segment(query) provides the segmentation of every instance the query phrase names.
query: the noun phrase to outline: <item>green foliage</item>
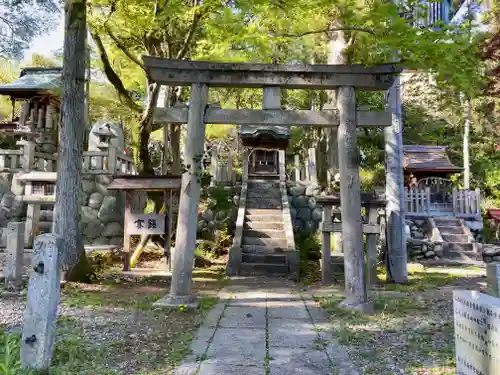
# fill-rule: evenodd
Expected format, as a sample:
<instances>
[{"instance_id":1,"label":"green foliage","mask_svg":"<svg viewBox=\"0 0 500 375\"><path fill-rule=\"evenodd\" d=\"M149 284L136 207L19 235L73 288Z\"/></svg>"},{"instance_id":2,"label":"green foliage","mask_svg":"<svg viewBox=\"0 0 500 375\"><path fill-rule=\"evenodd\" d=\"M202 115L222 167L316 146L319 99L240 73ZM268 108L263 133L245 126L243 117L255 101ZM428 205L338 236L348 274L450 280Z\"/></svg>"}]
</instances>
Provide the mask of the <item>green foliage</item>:
<instances>
[{"instance_id":1,"label":"green foliage","mask_svg":"<svg viewBox=\"0 0 500 375\"><path fill-rule=\"evenodd\" d=\"M20 336L13 334L8 334L0 330L0 375L17 375L20 370Z\"/></svg>"},{"instance_id":2,"label":"green foliage","mask_svg":"<svg viewBox=\"0 0 500 375\"><path fill-rule=\"evenodd\" d=\"M207 188L206 197L206 203L208 208L215 212L223 210L226 211L232 209L233 207L232 194L231 196L230 191L221 186L215 186Z\"/></svg>"}]
</instances>

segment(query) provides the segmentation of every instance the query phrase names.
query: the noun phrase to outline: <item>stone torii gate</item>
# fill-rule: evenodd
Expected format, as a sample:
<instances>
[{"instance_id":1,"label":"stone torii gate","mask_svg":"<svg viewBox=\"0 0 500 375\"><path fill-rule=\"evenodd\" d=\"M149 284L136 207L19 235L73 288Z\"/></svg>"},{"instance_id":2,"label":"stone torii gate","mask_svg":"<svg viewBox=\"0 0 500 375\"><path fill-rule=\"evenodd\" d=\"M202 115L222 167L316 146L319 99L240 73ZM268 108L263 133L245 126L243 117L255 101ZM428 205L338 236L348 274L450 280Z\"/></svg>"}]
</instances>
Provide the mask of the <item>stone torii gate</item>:
<instances>
[{"instance_id":1,"label":"stone torii gate","mask_svg":"<svg viewBox=\"0 0 500 375\"><path fill-rule=\"evenodd\" d=\"M176 306L180 304L196 305L196 298L191 295L193 258L196 244L197 210L200 196L201 159L204 148L205 127L206 123L223 124L281 126L339 126L338 137L338 147L341 182L341 205L343 244L345 256L346 306L363 309L367 301L364 277L364 252L363 247L358 152L356 126L391 126L391 112L356 111L355 89L371 91L387 90L401 70L390 64L367 67L360 65L292 65L219 63L163 59L145 56L143 60L147 71L152 80L162 85L179 86L191 86L189 107L157 108L155 115L155 122L187 124L185 155L185 166L187 170L182 177L175 251L173 257L173 272L170 294L160 301L160 305ZM317 111L305 110L280 110L280 88L287 89L338 89L337 109ZM263 110L241 109L236 110L216 108L207 105L209 87L243 87L264 89Z\"/></svg>"}]
</instances>

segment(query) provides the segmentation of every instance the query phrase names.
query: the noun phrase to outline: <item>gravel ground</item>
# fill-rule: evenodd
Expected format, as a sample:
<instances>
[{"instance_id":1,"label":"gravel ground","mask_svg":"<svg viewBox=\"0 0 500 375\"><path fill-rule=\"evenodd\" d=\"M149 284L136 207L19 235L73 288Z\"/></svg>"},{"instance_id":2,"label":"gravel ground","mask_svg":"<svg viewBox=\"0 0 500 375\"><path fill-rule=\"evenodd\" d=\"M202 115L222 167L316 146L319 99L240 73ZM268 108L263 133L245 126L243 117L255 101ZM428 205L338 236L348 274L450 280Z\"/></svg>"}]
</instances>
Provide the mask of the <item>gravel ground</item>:
<instances>
[{"instance_id":1,"label":"gravel ground","mask_svg":"<svg viewBox=\"0 0 500 375\"><path fill-rule=\"evenodd\" d=\"M167 294L170 282L121 277L117 268L100 272L98 282L91 284L68 283L63 285L58 315L58 334L51 375L75 374L90 375L126 374L149 374L154 371L156 375L171 374L174 367L188 352L189 344L204 315L216 301L214 297L223 284L218 267L209 269L200 269L195 272L193 291L201 296L202 306L199 310L154 309L152 303ZM0 329L13 333L20 333L22 324L25 304L25 289L20 295L5 291L1 285L0 290ZM153 267L158 262L153 259L145 262L139 266Z\"/></svg>"},{"instance_id":2,"label":"gravel ground","mask_svg":"<svg viewBox=\"0 0 500 375\"><path fill-rule=\"evenodd\" d=\"M484 290L485 284L484 271L478 270L470 271L442 268L438 270L429 269L412 276L409 286L381 285L369 296L375 305L375 315L368 316L344 310L338 307L338 302L343 299L341 287L317 291L320 301L330 314L332 335L345 347L361 375L442 375L455 374L455 363L453 325L452 291L456 289L465 289Z\"/></svg>"}]
</instances>

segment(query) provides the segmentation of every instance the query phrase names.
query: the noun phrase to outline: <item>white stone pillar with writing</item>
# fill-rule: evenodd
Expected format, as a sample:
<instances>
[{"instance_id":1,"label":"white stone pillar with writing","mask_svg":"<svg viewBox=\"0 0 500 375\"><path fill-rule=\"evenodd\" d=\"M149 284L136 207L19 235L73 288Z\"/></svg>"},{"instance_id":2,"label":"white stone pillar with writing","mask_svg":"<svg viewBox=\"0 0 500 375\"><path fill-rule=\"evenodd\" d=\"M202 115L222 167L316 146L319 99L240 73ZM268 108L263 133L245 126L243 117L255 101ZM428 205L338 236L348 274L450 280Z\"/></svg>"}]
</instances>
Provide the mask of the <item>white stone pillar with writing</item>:
<instances>
[{"instance_id":1,"label":"white stone pillar with writing","mask_svg":"<svg viewBox=\"0 0 500 375\"><path fill-rule=\"evenodd\" d=\"M205 130L204 115L207 103L208 93L208 85L195 83L191 87L189 113L186 136L185 159L186 172L182 176L182 184L180 194L178 220L177 225L175 247L172 262L172 277L170 294L156 302L154 306L164 306L169 307L183 305L190 307L197 307L199 302L196 297L191 295L193 262L196 244L198 209L201 187L201 162L204 152L204 144Z\"/></svg>"},{"instance_id":2,"label":"white stone pillar with writing","mask_svg":"<svg viewBox=\"0 0 500 375\"><path fill-rule=\"evenodd\" d=\"M51 362L55 341L57 312L60 296L60 283L61 279L60 258L63 247L63 238L53 233L41 235L35 238L33 249L32 266L29 278L26 309L24 315L21 349L21 361L22 367L37 370L45 370L49 368Z\"/></svg>"}]
</instances>

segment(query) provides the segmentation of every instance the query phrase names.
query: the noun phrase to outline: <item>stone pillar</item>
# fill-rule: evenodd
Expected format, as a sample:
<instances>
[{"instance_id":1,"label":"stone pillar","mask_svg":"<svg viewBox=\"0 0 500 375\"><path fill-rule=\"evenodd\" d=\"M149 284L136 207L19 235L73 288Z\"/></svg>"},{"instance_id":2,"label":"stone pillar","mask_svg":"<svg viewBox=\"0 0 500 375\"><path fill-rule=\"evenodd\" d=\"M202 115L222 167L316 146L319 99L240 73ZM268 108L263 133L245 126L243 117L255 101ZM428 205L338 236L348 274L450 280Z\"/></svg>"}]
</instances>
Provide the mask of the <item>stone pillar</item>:
<instances>
[{"instance_id":1,"label":"stone pillar","mask_svg":"<svg viewBox=\"0 0 500 375\"><path fill-rule=\"evenodd\" d=\"M211 152L211 176L212 174L211 181L211 186L215 186L218 181L218 155L216 147L212 147Z\"/></svg>"},{"instance_id":2,"label":"stone pillar","mask_svg":"<svg viewBox=\"0 0 500 375\"><path fill-rule=\"evenodd\" d=\"M354 88L349 86L343 86L338 89L337 105L339 112L340 125L338 131L338 144L340 173L342 230L345 268L345 286L346 298L341 304L347 307L369 311L371 306L368 306L364 274L365 266L362 232L361 203L359 169L359 151L357 145L356 114L356 105Z\"/></svg>"},{"instance_id":3,"label":"stone pillar","mask_svg":"<svg viewBox=\"0 0 500 375\"><path fill-rule=\"evenodd\" d=\"M192 84L191 88L185 150L185 163L187 170L182 176L182 184L180 194L178 220L176 234L175 248L172 261L172 277L170 295L156 302L156 306L176 306L183 304L193 307L198 305L198 301L191 295L193 262L196 244L197 218L201 186L201 161L204 151L204 140L206 127L203 120L207 103L208 89L207 84Z\"/></svg>"},{"instance_id":4,"label":"stone pillar","mask_svg":"<svg viewBox=\"0 0 500 375\"><path fill-rule=\"evenodd\" d=\"M295 181L298 182L300 181L300 159L299 155L294 155L294 166L295 164L294 173Z\"/></svg>"},{"instance_id":5,"label":"stone pillar","mask_svg":"<svg viewBox=\"0 0 500 375\"><path fill-rule=\"evenodd\" d=\"M308 165L310 181L312 184L317 185L318 181L317 178L317 174L316 153L316 149L314 148L309 148L308 151Z\"/></svg>"},{"instance_id":6,"label":"stone pillar","mask_svg":"<svg viewBox=\"0 0 500 375\"><path fill-rule=\"evenodd\" d=\"M500 297L500 263L488 263L487 266L487 293L492 296L498 298Z\"/></svg>"},{"instance_id":7,"label":"stone pillar","mask_svg":"<svg viewBox=\"0 0 500 375\"><path fill-rule=\"evenodd\" d=\"M329 285L332 283L331 256L331 232L322 232L322 249L321 272L321 277L323 285ZM322 225L327 224L332 222L332 206L328 204L323 205L322 218Z\"/></svg>"},{"instance_id":8,"label":"stone pillar","mask_svg":"<svg viewBox=\"0 0 500 375\"><path fill-rule=\"evenodd\" d=\"M63 250L63 238L55 234L44 234L35 238L33 249L32 268L29 279L26 310L24 316L21 349L21 361L22 367L37 370L45 370L50 366L56 334L56 323L60 292L61 271L60 266L60 256Z\"/></svg>"},{"instance_id":9,"label":"stone pillar","mask_svg":"<svg viewBox=\"0 0 500 375\"><path fill-rule=\"evenodd\" d=\"M386 196L387 204L386 208L387 228L387 258L388 276L390 280L399 283L404 283L408 281L406 244L404 232L405 217L404 206L403 154L401 101L400 94L400 79L398 76L389 92L389 105L392 112L392 126L384 128L386 163Z\"/></svg>"},{"instance_id":10,"label":"stone pillar","mask_svg":"<svg viewBox=\"0 0 500 375\"><path fill-rule=\"evenodd\" d=\"M7 228L7 253L6 262L4 267L5 285L7 289L21 290L22 286L23 257L24 251L24 222L9 222Z\"/></svg>"}]
</instances>

